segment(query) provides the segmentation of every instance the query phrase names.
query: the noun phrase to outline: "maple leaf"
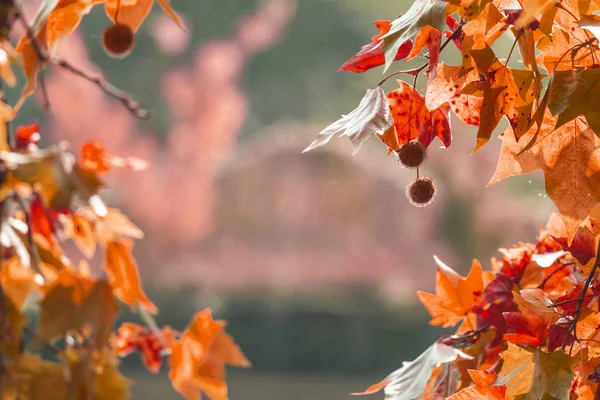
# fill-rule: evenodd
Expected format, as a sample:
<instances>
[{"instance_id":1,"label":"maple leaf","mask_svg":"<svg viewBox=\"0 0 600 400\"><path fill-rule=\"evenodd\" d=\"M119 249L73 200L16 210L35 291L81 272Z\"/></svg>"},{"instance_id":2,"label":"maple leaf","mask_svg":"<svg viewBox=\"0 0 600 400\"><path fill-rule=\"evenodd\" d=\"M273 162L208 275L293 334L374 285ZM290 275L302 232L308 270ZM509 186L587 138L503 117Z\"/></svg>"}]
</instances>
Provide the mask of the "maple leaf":
<instances>
[{"instance_id":1,"label":"maple leaf","mask_svg":"<svg viewBox=\"0 0 600 400\"><path fill-rule=\"evenodd\" d=\"M80 213L77 213L68 218L63 219L64 229L64 238L72 238L78 248L87 259L92 259L95 253L97 245L94 229L94 225Z\"/></svg>"},{"instance_id":2,"label":"maple leaf","mask_svg":"<svg viewBox=\"0 0 600 400\"><path fill-rule=\"evenodd\" d=\"M352 395L366 395L375 393L383 389L387 399L402 400L412 400L421 396L425 389L432 373L438 364L445 364L456 360L459 358L468 359L472 359L472 357L452 347L439 343L435 343L413 361L408 362L404 362L401 368L393 372L384 380L367 388L364 392L352 393Z\"/></svg>"},{"instance_id":3,"label":"maple leaf","mask_svg":"<svg viewBox=\"0 0 600 400\"><path fill-rule=\"evenodd\" d=\"M530 351L508 342L508 349L500 354L504 362L497 381L494 385L507 387L506 398L527 394L527 399L541 399L546 395L552 396L557 399L569 398L569 394L575 361L572 357L562 352L545 353L538 348Z\"/></svg>"},{"instance_id":4,"label":"maple leaf","mask_svg":"<svg viewBox=\"0 0 600 400\"><path fill-rule=\"evenodd\" d=\"M442 63L438 66L436 77L428 84L425 99L425 103L429 111L435 110L446 104L447 104L455 115L462 121L468 124L478 126L480 123L480 111L483 100L483 97L469 95L465 94L461 94L461 90L470 82L476 81L480 78L474 69L465 74L464 69L460 66L454 66Z\"/></svg>"},{"instance_id":5,"label":"maple leaf","mask_svg":"<svg viewBox=\"0 0 600 400\"><path fill-rule=\"evenodd\" d=\"M94 347L102 348L109 338L112 322L117 313L118 307L112 295L112 289L106 281L97 281L67 270L59 272L57 279L48 286L44 288L45 294L41 303L40 324L38 335L39 341L49 341L72 330L76 330L88 325L92 327Z\"/></svg>"},{"instance_id":6,"label":"maple leaf","mask_svg":"<svg viewBox=\"0 0 600 400\"><path fill-rule=\"evenodd\" d=\"M212 319L211 310L207 309L196 315L189 327L185 330L180 340L173 345L170 360L170 377L174 388L188 399L199 399L199 392L204 392L213 400L227 400L227 386L225 380L225 364L240 367L249 368L250 364L236 343L224 330L226 322Z\"/></svg>"},{"instance_id":7,"label":"maple leaf","mask_svg":"<svg viewBox=\"0 0 600 400\"><path fill-rule=\"evenodd\" d=\"M150 12L155 0L103 0L106 13L110 19L116 23L124 24L130 27L134 33L137 31ZM170 0L156 0L165 14L181 27L184 28L183 22L179 16L170 5Z\"/></svg>"},{"instance_id":8,"label":"maple leaf","mask_svg":"<svg viewBox=\"0 0 600 400\"><path fill-rule=\"evenodd\" d=\"M547 224L545 231L560 245L563 250L567 251L580 262L581 266L589 263L595 256L597 246L594 233L585 225L578 228L570 244L564 223L557 213L552 213ZM600 209L597 205L592 211L589 217L591 221L595 220L595 212L600 211Z\"/></svg>"},{"instance_id":9,"label":"maple leaf","mask_svg":"<svg viewBox=\"0 0 600 400\"><path fill-rule=\"evenodd\" d=\"M505 400L506 386L492 386L492 383L497 379L497 375L494 371L477 370L469 369L467 372L473 381L474 385L462 389L458 392L446 398L448 400Z\"/></svg>"},{"instance_id":10,"label":"maple leaf","mask_svg":"<svg viewBox=\"0 0 600 400\"><path fill-rule=\"evenodd\" d=\"M399 80L400 88L387 94L389 106L394 123L400 145L416 138L427 148L435 137L439 138L446 147L450 146L452 139L449 122L447 116L448 112L443 105L438 108L431 111L425 106L425 98L416 90L411 86L404 82Z\"/></svg>"},{"instance_id":11,"label":"maple leaf","mask_svg":"<svg viewBox=\"0 0 600 400\"><path fill-rule=\"evenodd\" d=\"M508 177L528 173L540 168L544 173L546 191L560 212L565 225L569 240L573 238L578 228L600 199L600 154L599 150L600 140L586 124L578 119L555 130L557 119L547 112L539 131L537 140L533 146L521 154L523 147L516 142L513 131L510 127L501 136L502 148L496 171L488 186L498 182ZM523 142L528 143L539 129L533 126L523 137Z\"/></svg>"},{"instance_id":12,"label":"maple leaf","mask_svg":"<svg viewBox=\"0 0 600 400\"><path fill-rule=\"evenodd\" d=\"M398 51L404 42L414 37L426 26L430 26L442 32L445 26L446 10L446 2L438 0L416 0L405 14L393 21L389 32L381 37L384 41L385 63L384 73L390 67L393 62Z\"/></svg>"},{"instance_id":13,"label":"maple leaf","mask_svg":"<svg viewBox=\"0 0 600 400\"><path fill-rule=\"evenodd\" d=\"M474 260L469 275L465 278L462 277L449 267L444 264L436 258L438 269L436 277L436 285L435 294L417 291L418 298L425 306L433 318L430 322L431 325L440 325L443 327L455 326L458 322L465 321L464 330L475 329L473 322L469 320L468 316L472 313L472 307L480 301L483 293L485 281L491 279L482 270L481 265L478 261Z\"/></svg>"},{"instance_id":14,"label":"maple leaf","mask_svg":"<svg viewBox=\"0 0 600 400\"><path fill-rule=\"evenodd\" d=\"M83 17L89 13L94 6L103 3L105 0L58 0L55 6L47 16L45 25L47 45L51 53L60 40L72 33L79 25ZM38 22L42 16L38 15L36 19Z\"/></svg>"},{"instance_id":15,"label":"maple leaf","mask_svg":"<svg viewBox=\"0 0 600 400\"><path fill-rule=\"evenodd\" d=\"M361 101L358 107L349 114L344 116L324 129L317 137L303 152L307 152L328 143L336 134L342 132L341 136L348 136L353 144L353 154L359 151L363 144L372 136L378 132L382 133L388 130L394 123L383 89L379 86L374 89L369 89Z\"/></svg>"},{"instance_id":16,"label":"maple leaf","mask_svg":"<svg viewBox=\"0 0 600 400\"><path fill-rule=\"evenodd\" d=\"M516 137L520 138L530 125L530 118L535 96L534 85L534 76L532 71L511 69L505 66L498 60L490 47L486 45L484 48L469 51L480 75L484 77L483 81L472 82L462 89L461 93L482 96L483 100L481 107L480 116L481 123L477 135L477 143L473 152L475 152L488 142L492 133L500 121L503 115L507 117Z\"/></svg>"},{"instance_id":17,"label":"maple leaf","mask_svg":"<svg viewBox=\"0 0 600 400\"><path fill-rule=\"evenodd\" d=\"M113 341L113 345L119 357L125 357L135 351L139 351L144 365L148 370L156 374L158 373L162 364L162 358L170 349L176 339L177 332L173 330L168 326L163 327L160 331L156 332L149 328L132 323L124 323L119 327L116 338Z\"/></svg>"},{"instance_id":18,"label":"maple leaf","mask_svg":"<svg viewBox=\"0 0 600 400\"><path fill-rule=\"evenodd\" d=\"M372 37L370 43L362 47L360 51L354 56L343 64L337 71L345 71L361 73L382 65L386 62L383 50L383 43L382 36L389 32L391 25L391 21L380 20L373 23L380 30L379 34ZM406 58L412 49L412 41L408 40L400 46L396 55L395 60L400 60Z\"/></svg>"},{"instance_id":19,"label":"maple leaf","mask_svg":"<svg viewBox=\"0 0 600 400\"><path fill-rule=\"evenodd\" d=\"M504 313L504 317L509 327L513 329L515 333L505 333L503 337L505 341L516 344L536 346L537 347L541 346L544 342L547 334L547 324L544 318L536 314L531 314L527 315L520 312L509 312Z\"/></svg>"},{"instance_id":20,"label":"maple leaf","mask_svg":"<svg viewBox=\"0 0 600 400\"><path fill-rule=\"evenodd\" d=\"M559 115L556 124L556 129L573 120L580 115L584 115L590 127L596 134L600 136L600 114L595 106L600 100L600 69L578 68L574 70L557 71L553 75L549 91L548 107L553 115Z\"/></svg>"},{"instance_id":21,"label":"maple leaf","mask_svg":"<svg viewBox=\"0 0 600 400\"><path fill-rule=\"evenodd\" d=\"M124 239L109 241L106 246L105 269L107 273L108 279L112 286L114 294L116 297L134 309L139 305L149 312L154 314L158 311L153 302L148 298L142 288L138 268L136 263L131 253L133 245L131 241Z\"/></svg>"},{"instance_id":22,"label":"maple leaf","mask_svg":"<svg viewBox=\"0 0 600 400\"><path fill-rule=\"evenodd\" d=\"M414 44L406 59L408 61L416 57L421 53L422 49L426 46L428 47L429 82L431 82L436 76L442 36L441 32L437 29L429 25L421 29L414 40Z\"/></svg>"},{"instance_id":23,"label":"maple leaf","mask_svg":"<svg viewBox=\"0 0 600 400\"><path fill-rule=\"evenodd\" d=\"M541 21L543 19L547 19L549 15L552 16L556 13L557 8L555 4L555 0L518 0L521 3L522 11L519 17L515 23L515 28L521 29L535 20Z\"/></svg>"},{"instance_id":24,"label":"maple leaf","mask_svg":"<svg viewBox=\"0 0 600 400\"><path fill-rule=\"evenodd\" d=\"M574 67L593 67L596 63L596 59L593 53L586 45L581 49L582 35L585 39L585 35L575 33L571 31L564 31L556 26L552 33L551 37L542 37L537 44L537 50L541 52L536 58L537 63L544 67L547 71L552 72L570 70ZM572 49L580 49L577 51L572 51Z\"/></svg>"},{"instance_id":25,"label":"maple leaf","mask_svg":"<svg viewBox=\"0 0 600 400\"><path fill-rule=\"evenodd\" d=\"M508 24L505 17L493 3L489 3L477 17L471 20L461 28L465 36L462 43L465 51L473 49L479 49L491 44L497 40L508 28Z\"/></svg>"}]
</instances>

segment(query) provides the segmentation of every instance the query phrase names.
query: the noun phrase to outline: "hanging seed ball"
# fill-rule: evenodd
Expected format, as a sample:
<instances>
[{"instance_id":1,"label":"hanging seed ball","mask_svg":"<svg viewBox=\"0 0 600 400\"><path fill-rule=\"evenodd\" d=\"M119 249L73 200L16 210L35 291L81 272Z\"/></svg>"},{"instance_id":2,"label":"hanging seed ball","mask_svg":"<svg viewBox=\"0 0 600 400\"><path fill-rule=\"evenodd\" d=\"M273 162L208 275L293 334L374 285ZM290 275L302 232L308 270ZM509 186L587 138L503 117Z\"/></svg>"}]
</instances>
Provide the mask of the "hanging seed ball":
<instances>
[{"instance_id":1,"label":"hanging seed ball","mask_svg":"<svg viewBox=\"0 0 600 400\"><path fill-rule=\"evenodd\" d=\"M435 185L432 179L428 177L421 177L414 180L406 186L406 195L411 204L416 207L424 207L432 203L435 195L436 190Z\"/></svg>"},{"instance_id":2,"label":"hanging seed ball","mask_svg":"<svg viewBox=\"0 0 600 400\"><path fill-rule=\"evenodd\" d=\"M132 29L128 25L117 23L110 26L103 32L103 46L107 54L114 58L124 58L130 53L133 48L135 41L135 35Z\"/></svg>"},{"instance_id":3,"label":"hanging seed ball","mask_svg":"<svg viewBox=\"0 0 600 400\"><path fill-rule=\"evenodd\" d=\"M407 168L414 168L418 167L425 161L427 154L427 149L422 143L417 140L411 140L401 146L397 153L398 160L401 165Z\"/></svg>"}]
</instances>

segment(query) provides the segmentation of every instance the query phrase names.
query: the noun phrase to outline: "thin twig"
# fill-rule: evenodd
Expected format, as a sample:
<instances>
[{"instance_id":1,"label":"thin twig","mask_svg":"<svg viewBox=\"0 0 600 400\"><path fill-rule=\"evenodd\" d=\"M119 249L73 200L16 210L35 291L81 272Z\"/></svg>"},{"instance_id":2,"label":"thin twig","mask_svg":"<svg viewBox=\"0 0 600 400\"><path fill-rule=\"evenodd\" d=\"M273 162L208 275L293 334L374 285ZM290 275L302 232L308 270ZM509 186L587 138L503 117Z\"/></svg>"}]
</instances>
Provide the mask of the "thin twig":
<instances>
[{"instance_id":1,"label":"thin twig","mask_svg":"<svg viewBox=\"0 0 600 400\"><path fill-rule=\"evenodd\" d=\"M141 119L150 119L150 114L147 110L143 109L139 103L133 99L131 95L117 88L98 75L89 73L73 65L67 61L57 57L51 57L40 45L32 28L27 21L24 15L20 4L14 3L17 8L17 17L21 22L25 29L28 37L31 42L38 59L44 64L48 63L62 68L80 77L85 79L99 87L104 93L118 100L135 116ZM45 90L42 81L42 90Z\"/></svg>"},{"instance_id":2,"label":"thin twig","mask_svg":"<svg viewBox=\"0 0 600 400\"><path fill-rule=\"evenodd\" d=\"M600 266L600 240L596 252L596 259L592 268L589 274L584 283L584 286L581 292L576 299L577 303L575 311L572 315L572 319L571 324L569 329L569 333L574 337L574 341L580 341L577 337L577 324L580 318L583 305L585 301L585 296L595 277L595 273ZM569 337L568 334L563 345L563 349L565 348ZM568 351L571 352L572 348Z\"/></svg>"},{"instance_id":3,"label":"thin twig","mask_svg":"<svg viewBox=\"0 0 600 400\"><path fill-rule=\"evenodd\" d=\"M41 263L41 259L34 241L33 232L33 226L30 208L26 205L24 200L19 193L13 191L11 197L19 206L25 216L25 222L27 226L27 230L26 235L30 251L31 259L31 266L34 271L39 275L43 277L40 267Z\"/></svg>"},{"instance_id":4,"label":"thin twig","mask_svg":"<svg viewBox=\"0 0 600 400\"><path fill-rule=\"evenodd\" d=\"M538 287L539 289L543 289L543 288L548 281L556 274L561 271L565 268L569 266L575 265L575 262L571 261L571 262L564 263L558 268L552 272L547 276L546 276Z\"/></svg>"},{"instance_id":5,"label":"thin twig","mask_svg":"<svg viewBox=\"0 0 600 400\"><path fill-rule=\"evenodd\" d=\"M395 76L402 74L407 74L415 76L415 85L419 74L429 65L429 61L419 67L414 69L398 71L391 74L382 79L377 86L383 85L386 81ZM462 32L462 26L464 23L462 20L459 26L445 41L440 47L440 54L448 44L449 44L451 40L459 36Z\"/></svg>"},{"instance_id":6,"label":"thin twig","mask_svg":"<svg viewBox=\"0 0 600 400\"><path fill-rule=\"evenodd\" d=\"M74 66L65 60L55 57L49 61L54 65L56 65L96 85L97 86L108 95L118 100L135 116L141 119L149 119L151 116L149 112L141 107L141 105L133 99L130 95L114 86L96 74L91 74Z\"/></svg>"},{"instance_id":7,"label":"thin twig","mask_svg":"<svg viewBox=\"0 0 600 400\"><path fill-rule=\"evenodd\" d=\"M30 336L33 339L45 349L54 355L58 357L60 355L61 351L58 347L55 346L50 343L41 342L37 341L36 334L29 327L25 326L23 328L23 332Z\"/></svg>"},{"instance_id":8,"label":"thin twig","mask_svg":"<svg viewBox=\"0 0 600 400\"><path fill-rule=\"evenodd\" d=\"M43 99L42 108L47 112L50 108L50 102L49 95L47 89L45 78L43 71L39 73L39 81Z\"/></svg>"}]
</instances>

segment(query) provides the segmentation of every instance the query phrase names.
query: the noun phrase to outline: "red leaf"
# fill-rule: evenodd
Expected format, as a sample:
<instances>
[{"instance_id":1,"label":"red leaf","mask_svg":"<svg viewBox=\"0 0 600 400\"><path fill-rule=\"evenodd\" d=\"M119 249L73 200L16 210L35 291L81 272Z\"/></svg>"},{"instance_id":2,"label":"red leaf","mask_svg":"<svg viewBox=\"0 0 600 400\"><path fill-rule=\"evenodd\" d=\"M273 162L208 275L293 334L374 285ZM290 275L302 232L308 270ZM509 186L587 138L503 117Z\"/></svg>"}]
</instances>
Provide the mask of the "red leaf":
<instances>
[{"instance_id":1,"label":"red leaf","mask_svg":"<svg viewBox=\"0 0 600 400\"><path fill-rule=\"evenodd\" d=\"M402 81L398 81L400 88L387 94L388 102L392 115L398 136L398 140L400 144L406 143L411 140L417 139L426 147L430 145L434 138L438 137L447 148L450 145L452 140L449 123L447 118L448 112L448 106L443 106L430 112L425 105L425 98L416 90L410 85Z\"/></svg>"},{"instance_id":2,"label":"red leaf","mask_svg":"<svg viewBox=\"0 0 600 400\"><path fill-rule=\"evenodd\" d=\"M383 49L383 41L381 37L388 33L391 27L391 21L380 20L373 23L381 32L372 38L370 43L362 47L360 51L354 56L343 64L338 70L351 72L362 73L382 65L386 62ZM396 56L395 60L401 60L408 56L412 48L412 43L409 39L401 45Z\"/></svg>"},{"instance_id":3,"label":"red leaf","mask_svg":"<svg viewBox=\"0 0 600 400\"><path fill-rule=\"evenodd\" d=\"M543 343L546 335L547 327L544 318L536 314L525 315L519 312L508 312L503 314L508 325L514 329L515 333L507 333L502 337L507 341L516 344L539 346Z\"/></svg>"}]
</instances>

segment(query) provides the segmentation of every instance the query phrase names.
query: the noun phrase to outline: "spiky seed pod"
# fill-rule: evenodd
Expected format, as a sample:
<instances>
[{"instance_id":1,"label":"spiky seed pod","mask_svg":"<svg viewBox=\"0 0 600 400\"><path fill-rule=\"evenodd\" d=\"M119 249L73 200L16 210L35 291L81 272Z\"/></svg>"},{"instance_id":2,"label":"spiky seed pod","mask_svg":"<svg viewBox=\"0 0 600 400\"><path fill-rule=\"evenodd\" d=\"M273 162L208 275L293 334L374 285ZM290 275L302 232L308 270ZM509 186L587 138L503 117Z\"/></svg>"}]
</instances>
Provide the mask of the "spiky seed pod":
<instances>
[{"instance_id":1,"label":"spiky seed pod","mask_svg":"<svg viewBox=\"0 0 600 400\"><path fill-rule=\"evenodd\" d=\"M410 142L404 143L396 153L399 163L403 166L407 168L415 168L420 166L425 160L427 156L427 149L422 143L417 140L411 140Z\"/></svg>"},{"instance_id":2,"label":"spiky seed pod","mask_svg":"<svg viewBox=\"0 0 600 400\"><path fill-rule=\"evenodd\" d=\"M436 189L434 182L431 178L427 177L421 177L414 180L406 186L406 195L411 204L416 207L424 207L432 203L435 197Z\"/></svg>"},{"instance_id":3,"label":"spiky seed pod","mask_svg":"<svg viewBox=\"0 0 600 400\"><path fill-rule=\"evenodd\" d=\"M135 35L132 29L128 25L117 23L108 27L103 33L103 46L107 54L114 58L124 58L130 53L133 48L135 41Z\"/></svg>"}]
</instances>

